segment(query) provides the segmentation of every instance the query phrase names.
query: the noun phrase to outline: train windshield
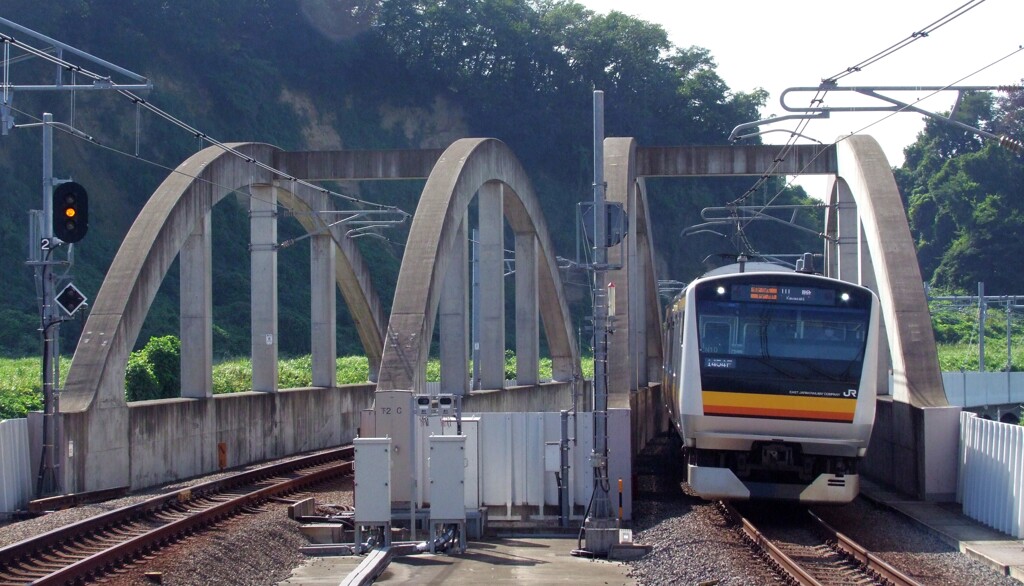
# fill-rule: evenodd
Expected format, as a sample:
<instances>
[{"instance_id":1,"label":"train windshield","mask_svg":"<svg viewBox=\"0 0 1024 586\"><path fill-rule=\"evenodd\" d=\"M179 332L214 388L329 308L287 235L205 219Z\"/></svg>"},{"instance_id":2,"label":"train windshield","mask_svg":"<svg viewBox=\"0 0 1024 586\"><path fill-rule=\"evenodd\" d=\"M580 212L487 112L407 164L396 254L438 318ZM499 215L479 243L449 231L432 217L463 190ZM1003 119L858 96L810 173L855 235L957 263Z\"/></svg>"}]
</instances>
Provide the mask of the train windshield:
<instances>
[{"instance_id":1,"label":"train windshield","mask_svg":"<svg viewBox=\"0 0 1024 586\"><path fill-rule=\"evenodd\" d=\"M724 279L702 283L696 290L696 300L703 389L737 392L780 393L813 393L819 396L838 396L858 387L866 344L872 299L870 293L855 287L838 285L797 275L753 274L744 280Z\"/></svg>"}]
</instances>

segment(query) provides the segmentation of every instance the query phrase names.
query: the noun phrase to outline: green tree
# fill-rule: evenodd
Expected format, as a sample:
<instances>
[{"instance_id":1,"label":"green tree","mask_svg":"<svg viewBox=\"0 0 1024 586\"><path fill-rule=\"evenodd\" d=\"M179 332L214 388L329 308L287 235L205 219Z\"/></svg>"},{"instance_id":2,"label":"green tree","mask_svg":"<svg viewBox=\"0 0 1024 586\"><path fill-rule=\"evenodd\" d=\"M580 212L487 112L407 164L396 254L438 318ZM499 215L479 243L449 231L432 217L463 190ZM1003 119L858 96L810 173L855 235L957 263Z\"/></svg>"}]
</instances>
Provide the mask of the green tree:
<instances>
[{"instance_id":1,"label":"green tree","mask_svg":"<svg viewBox=\"0 0 1024 586\"><path fill-rule=\"evenodd\" d=\"M560 255L571 256L575 246L574 205L592 196L591 91L604 89L608 136L635 136L641 145L724 143L731 126L757 118L764 91L736 92L727 87L707 49L673 47L662 27L618 12L600 15L570 0L333 0L329 2L249 0L73 0L47 3L9 0L4 9L20 23L152 78L156 88L146 99L211 136L228 142L254 140L297 150L317 148L325 136L351 149L432 147L458 136L494 136L506 142L529 170ZM93 193L90 235L75 250L75 282L92 299L137 213L170 170L207 143L144 112L136 128L134 106L114 95L79 91L74 122L109 150L61 134L57 139L57 175L72 175ZM213 211L214 350L218 357L248 354L250 342L246 193L227 196ZM651 183L655 237L669 277L689 278L701 270L698 259L728 243L720 239L681 242L678 230L699 220L700 208L732 200L750 184L748 180ZM0 198L0 272L22 276L0 291L0 329L21 328L29 334L0 334L0 351L18 355L34 345L35 288L22 253L28 234L24 214L31 198ZM0 192L16 194L38 194L38 136L18 129L1 139ZM308 290L302 286L280 287L282 355L308 353ZM171 266L138 338L136 351L150 339L178 333L178 268ZM388 309L402 250L380 240L362 239L358 243L373 268L372 277ZM414 210L422 184L345 185L365 198ZM17 96L18 122L48 110L66 122L70 114L68 96L39 92ZM339 306L338 345L340 352L362 351L344 305ZM451 130L407 129L419 122L417 112L436 112L453 121ZM308 263L281 262L281 282L308 283ZM751 226L749 233L763 250L778 251L775 232ZM72 352L83 320L62 326L63 351ZM398 124L385 125L385 110L414 112ZM295 222L281 221L280 238L292 237ZM387 235L401 243L401 228ZM53 79L48 67L38 81Z\"/></svg>"},{"instance_id":2,"label":"green tree","mask_svg":"<svg viewBox=\"0 0 1024 586\"><path fill-rule=\"evenodd\" d=\"M126 400L130 402L163 398L160 391L160 385L153 371L152 365L143 350L130 353L125 375Z\"/></svg>"},{"instance_id":3,"label":"green tree","mask_svg":"<svg viewBox=\"0 0 1024 586\"><path fill-rule=\"evenodd\" d=\"M906 162L896 172L897 182L908 205L909 222L919 252L918 257L923 275L935 286L949 290L973 290L978 281L986 282L987 291L995 294L1020 292L1024 279L1014 267L1014 260L1024 253L1024 243L1017 237L1024 225L1024 202L1020 197L1024 182L1024 166L1019 156L999 146L997 142L930 118L916 142L905 150ZM1020 130L1020 94L995 102L989 93L972 93L966 95L954 119L974 127L1013 135Z\"/></svg>"}]
</instances>

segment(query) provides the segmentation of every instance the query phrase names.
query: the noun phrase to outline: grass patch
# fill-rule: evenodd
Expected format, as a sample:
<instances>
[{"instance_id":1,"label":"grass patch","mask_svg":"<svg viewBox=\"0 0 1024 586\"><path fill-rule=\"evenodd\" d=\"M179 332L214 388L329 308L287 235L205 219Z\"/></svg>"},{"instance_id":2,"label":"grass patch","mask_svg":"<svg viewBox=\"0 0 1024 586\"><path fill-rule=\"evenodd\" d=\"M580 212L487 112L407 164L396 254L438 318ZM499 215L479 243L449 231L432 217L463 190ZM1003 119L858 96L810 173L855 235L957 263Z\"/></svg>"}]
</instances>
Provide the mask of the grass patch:
<instances>
[{"instance_id":1,"label":"grass patch","mask_svg":"<svg viewBox=\"0 0 1024 586\"><path fill-rule=\"evenodd\" d=\"M0 419L20 418L25 416L27 412L42 409L41 359L37 357L14 359L0 357ZM248 391L252 388L252 364L250 358L238 358L220 362L213 366L213 393L219 394ZM279 383L280 388L311 387L311 355L285 359L278 361ZM337 358L337 381L339 385L367 383L369 379L369 362L364 356L348 356ZM427 364L427 381L440 381L440 361L432 358ZM542 358L539 367L541 379L551 379L552 367L550 358ZM582 367L584 378L593 378L593 358L584 358ZM513 355L506 357L505 370L514 377L516 363ZM61 361L61 381L65 380L71 357L64 357Z\"/></svg>"},{"instance_id":2,"label":"grass patch","mask_svg":"<svg viewBox=\"0 0 1024 586\"><path fill-rule=\"evenodd\" d=\"M28 357L26 358L0 358L0 419L7 419L24 417L28 411L41 410L43 405L42 388L42 369L40 357ZM61 381L65 379L71 359L65 358L60 361L61 373Z\"/></svg>"}]
</instances>

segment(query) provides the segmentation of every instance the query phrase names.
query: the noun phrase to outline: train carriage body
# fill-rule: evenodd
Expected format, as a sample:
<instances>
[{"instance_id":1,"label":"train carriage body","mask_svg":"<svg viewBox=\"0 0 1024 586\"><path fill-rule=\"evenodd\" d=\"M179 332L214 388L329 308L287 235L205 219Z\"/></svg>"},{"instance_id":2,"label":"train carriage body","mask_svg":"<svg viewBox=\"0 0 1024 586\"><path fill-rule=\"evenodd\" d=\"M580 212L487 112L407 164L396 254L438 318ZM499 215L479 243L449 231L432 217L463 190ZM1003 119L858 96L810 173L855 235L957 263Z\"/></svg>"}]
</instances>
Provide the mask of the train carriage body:
<instances>
[{"instance_id":1,"label":"train carriage body","mask_svg":"<svg viewBox=\"0 0 1024 586\"><path fill-rule=\"evenodd\" d=\"M690 485L697 494L708 499L783 499L814 503L851 501L859 491L857 464L866 452L875 415L879 308L877 297L867 288L817 275L801 273L765 263L748 263L741 273L738 265L721 269L692 282L667 311L664 380L673 422L683 441Z\"/></svg>"}]
</instances>

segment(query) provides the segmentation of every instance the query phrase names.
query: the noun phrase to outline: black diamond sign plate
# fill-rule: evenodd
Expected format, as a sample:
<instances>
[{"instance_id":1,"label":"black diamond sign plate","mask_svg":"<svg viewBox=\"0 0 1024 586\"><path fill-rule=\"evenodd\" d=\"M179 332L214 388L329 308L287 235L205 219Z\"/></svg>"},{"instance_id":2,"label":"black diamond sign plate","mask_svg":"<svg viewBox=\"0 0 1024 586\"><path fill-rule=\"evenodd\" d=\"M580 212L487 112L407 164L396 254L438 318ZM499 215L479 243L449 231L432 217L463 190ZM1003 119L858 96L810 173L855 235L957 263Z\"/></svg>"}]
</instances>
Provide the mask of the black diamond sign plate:
<instances>
[{"instance_id":1,"label":"black diamond sign plate","mask_svg":"<svg viewBox=\"0 0 1024 586\"><path fill-rule=\"evenodd\" d=\"M55 299L59 306L70 316L74 314L81 306L85 304L86 298L74 285L69 283L62 290Z\"/></svg>"}]
</instances>

